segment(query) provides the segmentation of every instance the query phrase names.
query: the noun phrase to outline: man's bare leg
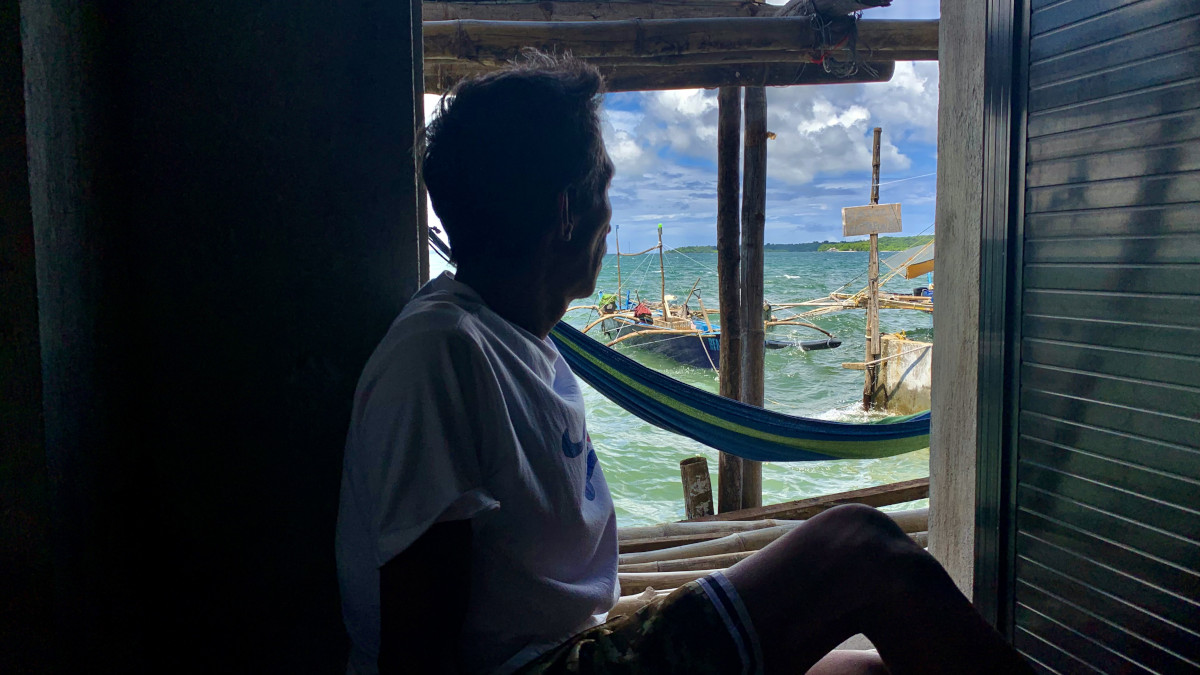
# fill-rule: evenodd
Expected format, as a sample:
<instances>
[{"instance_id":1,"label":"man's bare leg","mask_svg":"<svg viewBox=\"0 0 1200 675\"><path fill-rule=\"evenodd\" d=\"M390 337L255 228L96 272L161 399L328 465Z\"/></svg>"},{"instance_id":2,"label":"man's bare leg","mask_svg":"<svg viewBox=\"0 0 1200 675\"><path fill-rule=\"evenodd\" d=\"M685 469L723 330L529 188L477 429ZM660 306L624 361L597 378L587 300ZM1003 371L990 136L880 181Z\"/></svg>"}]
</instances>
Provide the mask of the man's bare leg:
<instances>
[{"instance_id":1,"label":"man's bare leg","mask_svg":"<svg viewBox=\"0 0 1200 675\"><path fill-rule=\"evenodd\" d=\"M1033 673L1029 666L981 617L934 558L910 540L889 517L870 507L852 505L834 508L815 517L755 555L730 568L726 574L744 602L760 638L767 673L804 673L848 637L861 632L871 640L892 675L956 673Z\"/></svg>"},{"instance_id":2,"label":"man's bare leg","mask_svg":"<svg viewBox=\"0 0 1200 675\"><path fill-rule=\"evenodd\" d=\"M806 675L891 675L876 651L872 650L843 650L830 652L807 671Z\"/></svg>"}]
</instances>

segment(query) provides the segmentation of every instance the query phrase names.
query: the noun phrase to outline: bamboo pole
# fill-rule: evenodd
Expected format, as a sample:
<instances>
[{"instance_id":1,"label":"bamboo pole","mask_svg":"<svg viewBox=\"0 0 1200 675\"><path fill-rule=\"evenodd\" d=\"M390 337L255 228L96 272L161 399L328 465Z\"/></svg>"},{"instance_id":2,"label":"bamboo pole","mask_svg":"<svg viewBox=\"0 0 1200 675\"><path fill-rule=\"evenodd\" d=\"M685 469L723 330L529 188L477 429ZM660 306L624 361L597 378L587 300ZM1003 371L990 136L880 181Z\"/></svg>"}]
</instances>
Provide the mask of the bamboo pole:
<instances>
[{"instance_id":1,"label":"bamboo pole","mask_svg":"<svg viewBox=\"0 0 1200 675\"><path fill-rule=\"evenodd\" d=\"M742 344L741 327L740 273L739 166L741 126L741 90L735 87L722 87L718 93L718 141L717 228L719 311L721 317L719 379L719 394L725 397L740 401ZM742 458L721 451L719 455L718 486L718 513L741 509L742 479Z\"/></svg>"},{"instance_id":2,"label":"bamboo pole","mask_svg":"<svg viewBox=\"0 0 1200 675\"><path fill-rule=\"evenodd\" d=\"M743 340L741 401L761 408L765 397L765 330L761 315L763 306L765 202L766 198L767 132L766 121L767 109L766 90L761 87L747 87L745 91L745 124L743 167L741 265L741 304L746 315L742 326ZM762 504L761 463L744 460L743 471L741 509L756 507Z\"/></svg>"},{"instance_id":3,"label":"bamboo pole","mask_svg":"<svg viewBox=\"0 0 1200 675\"><path fill-rule=\"evenodd\" d=\"M735 553L721 554L676 560L655 561L644 563L632 563L619 566L619 572L670 572L713 569L725 569L748 557L755 552L749 551Z\"/></svg>"},{"instance_id":4,"label":"bamboo pole","mask_svg":"<svg viewBox=\"0 0 1200 675\"><path fill-rule=\"evenodd\" d=\"M802 521L796 520L770 519L753 521L730 521L690 520L646 526L624 527L618 529L618 541L623 542L635 540L684 535L709 535L722 536L732 533L761 529Z\"/></svg>"},{"instance_id":5,"label":"bamboo pole","mask_svg":"<svg viewBox=\"0 0 1200 675\"><path fill-rule=\"evenodd\" d=\"M703 277L701 275L694 284L689 290L688 294L684 298L682 305L686 306L689 301L696 290L699 284Z\"/></svg>"},{"instance_id":6,"label":"bamboo pole","mask_svg":"<svg viewBox=\"0 0 1200 675\"><path fill-rule=\"evenodd\" d=\"M640 593L649 588L656 590L675 589L687 583L708 575L719 570L710 569L706 570L694 570L670 572L635 573L618 573L621 595L628 595Z\"/></svg>"},{"instance_id":7,"label":"bamboo pole","mask_svg":"<svg viewBox=\"0 0 1200 675\"><path fill-rule=\"evenodd\" d=\"M640 256L655 250L659 250L660 246L656 245L642 251L634 253L619 253L620 256L629 257L633 257Z\"/></svg>"},{"instance_id":8,"label":"bamboo pole","mask_svg":"<svg viewBox=\"0 0 1200 675\"><path fill-rule=\"evenodd\" d=\"M592 63L598 67L605 80L606 92L647 91L735 86L776 86L884 82L889 81L894 73L895 61L872 61L849 77L837 77L810 63L810 59L800 54L793 54L788 61L764 63L745 62L678 64L668 68L655 65ZM452 61L440 61L427 64L425 76L426 90L431 93L444 93L464 78L496 70L498 66Z\"/></svg>"},{"instance_id":9,"label":"bamboo pole","mask_svg":"<svg viewBox=\"0 0 1200 675\"><path fill-rule=\"evenodd\" d=\"M764 327L782 326L797 326L810 328L818 331L831 338L835 337L833 334L812 323L788 319L786 320L764 321Z\"/></svg>"},{"instance_id":10,"label":"bamboo pole","mask_svg":"<svg viewBox=\"0 0 1200 675\"><path fill-rule=\"evenodd\" d=\"M809 16L792 17L718 18L560 22L548 21L491 21L461 20L424 22L425 62L462 60L501 65L518 57L522 49L531 47L551 54L567 51L582 59L628 60L703 54L741 53L751 55L760 63L791 60L782 54L817 50L814 60L830 53L845 58L849 53L848 37L852 24L857 26L857 45L870 48L873 59L893 60L892 54L903 53L921 60L937 60L938 20L868 20L836 23L828 32L829 44L822 44L823 35L814 28Z\"/></svg>"},{"instance_id":11,"label":"bamboo pole","mask_svg":"<svg viewBox=\"0 0 1200 675\"><path fill-rule=\"evenodd\" d=\"M680 461L680 466L685 508L685 513L688 519L714 514L712 489L707 460L703 457L691 457Z\"/></svg>"},{"instance_id":12,"label":"bamboo pole","mask_svg":"<svg viewBox=\"0 0 1200 675\"><path fill-rule=\"evenodd\" d=\"M767 528L734 533L711 540L670 547L623 553L619 554L619 564L645 563L663 560L678 560L697 557L759 550L795 528L802 525L804 521L798 521L793 523ZM928 530L928 508L899 512L886 512L906 534Z\"/></svg>"},{"instance_id":13,"label":"bamboo pole","mask_svg":"<svg viewBox=\"0 0 1200 675\"><path fill-rule=\"evenodd\" d=\"M580 331L585 333L595 326L603 322L606 317L602 317L597 319L596 319L585 326L585 328Z\"/></svg>"},{"instance_id":14,"label":"bamboo pole","mask_svg":"<svg viewBox=\"0 0 1200 675\"><path fill-rule=\"evenodd\" d=\"M710 314L703 301L702 297L698 293L697 300L706 324L706 330L711 331L713 330ZM718 372L719 374L719 367Z\"/></svg>"},{"instance_id":15,"label":"bamboo pole","mask_svg":"<svg viewBox=\"0 0 1200 675\"><path fill-rule=\"evenodd\" d=\"M862 401L863 408L869 410L874 405L874 397L878 379L878 369L877 360L880 356L881 348L881 341L879 325L879 264L878 233L872 232L869 236L870 242L866 322L866 359L865 377ZM882 128L876 126L873 132L872 155L872 181L870 197L870 205L878 205L879 196L880 154Z\"/></svg>"}]
</instances>

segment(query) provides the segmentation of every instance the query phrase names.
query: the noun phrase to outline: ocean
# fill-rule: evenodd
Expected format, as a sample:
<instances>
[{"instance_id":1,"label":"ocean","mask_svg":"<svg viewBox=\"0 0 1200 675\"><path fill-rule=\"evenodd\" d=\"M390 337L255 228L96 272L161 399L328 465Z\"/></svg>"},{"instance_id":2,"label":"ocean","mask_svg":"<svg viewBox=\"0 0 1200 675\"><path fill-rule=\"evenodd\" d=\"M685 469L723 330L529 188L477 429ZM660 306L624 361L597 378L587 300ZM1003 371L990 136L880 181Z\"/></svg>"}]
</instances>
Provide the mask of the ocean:
<instances>
[{"instance_id":1,"label":"ocean","mask_svg":"<svg viewBox=\"0 0 1200 675\"><path fill-rule=\"evenodd\" d=\"M621 527L681 520L684 516L679 460L695 456L707 457L715 494L717 486L717 451L640 421L583 383L590 435L608 481ZM865 318L862 310L823 315L809 320L844 341L840 348L808 352L792 349L766 351L765 384L766 407L782 413L842 421L862 421L881 414L861 411L862 372L841 368L842 362L863 361L865 346ZM928 449L895 457L879 459L763 464L763 504L770 504L928 476ZM865 287L868 253L767 252L764 264L764 294L769 303L797 302L820 297L846 285L846 293ZM716 253L666 253L666 292L682 299L696 281L707 308L718 307ZM621 258L622 287L654 301L661 295L658 254ZM716 392L719 378L714 371L691 368L637 348L620 346L616 348L643 363L691 385ZM932 316L905 310L880 310L880 324L886 332L904 332L913 340L932 341ZM614 292L617 286L616 256L607 256L597 284L597 293ZM898 277L884 286L885 290L908 292L924 283L924 278L909 281ZM567 313L566 320L580 329L596 317L595 311L578 310ZM773 334L808 339L821 337L809 328L779 327ZM435 255L431 261L434 275L446 266ZM924 505L923 501L895 507L908 508ZM594 299L576 301L580 305L596 303Z\"/></svg>"}]
</instances>

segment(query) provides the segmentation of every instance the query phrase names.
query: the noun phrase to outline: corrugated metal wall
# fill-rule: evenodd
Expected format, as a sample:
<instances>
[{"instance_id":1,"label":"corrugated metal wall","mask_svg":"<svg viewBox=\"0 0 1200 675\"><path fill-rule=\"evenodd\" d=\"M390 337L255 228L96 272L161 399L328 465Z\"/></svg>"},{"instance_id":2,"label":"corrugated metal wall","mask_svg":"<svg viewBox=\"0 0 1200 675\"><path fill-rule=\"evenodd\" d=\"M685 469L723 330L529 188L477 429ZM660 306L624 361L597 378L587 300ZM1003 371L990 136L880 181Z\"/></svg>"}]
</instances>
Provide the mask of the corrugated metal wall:
<instances>
[{"instance_id":1,"label":"corrugated metal wall","mask_svg":"<svg viewBox=\"0 0 1200 675\"><path fill-rule=\"evenodd\" d=\"M1014 643L1049 673L1200 673L1200 2L1193 0L1034 0L1028 22L1027 112L1020 315L1019 403L1015 502Z\"/></svg>"}]
</instances>

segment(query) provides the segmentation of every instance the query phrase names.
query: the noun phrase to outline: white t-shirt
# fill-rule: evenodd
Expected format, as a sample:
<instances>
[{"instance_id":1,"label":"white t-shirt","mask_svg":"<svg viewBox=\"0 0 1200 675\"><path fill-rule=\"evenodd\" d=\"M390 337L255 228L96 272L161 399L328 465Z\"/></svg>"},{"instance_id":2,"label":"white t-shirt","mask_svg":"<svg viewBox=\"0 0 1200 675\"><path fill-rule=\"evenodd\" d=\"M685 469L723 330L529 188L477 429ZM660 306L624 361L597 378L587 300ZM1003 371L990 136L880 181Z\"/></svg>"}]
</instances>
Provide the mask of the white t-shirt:
<instances>
[{"instance_id":1,"label":"white t-shirt","mask_svg":"<svg viewBox=\"0 0 1200 675\"><path fill-rule=\"evenodd\" d=\"M470 519L472 530L470 601L459 645L461 661L471 673L509 672L575 633L600 622L618 597L616 521L610 494L587 432L583 401L578 382L550 339L542 340L491 311L472 289L445 273L422 288L402 312L368 362L358 384L345 453L336 546L344 619L353 644L348 671L365 675L377 672L380 624L379 568L414 542L435 522Z\"/></svg>"}]
</instances>

